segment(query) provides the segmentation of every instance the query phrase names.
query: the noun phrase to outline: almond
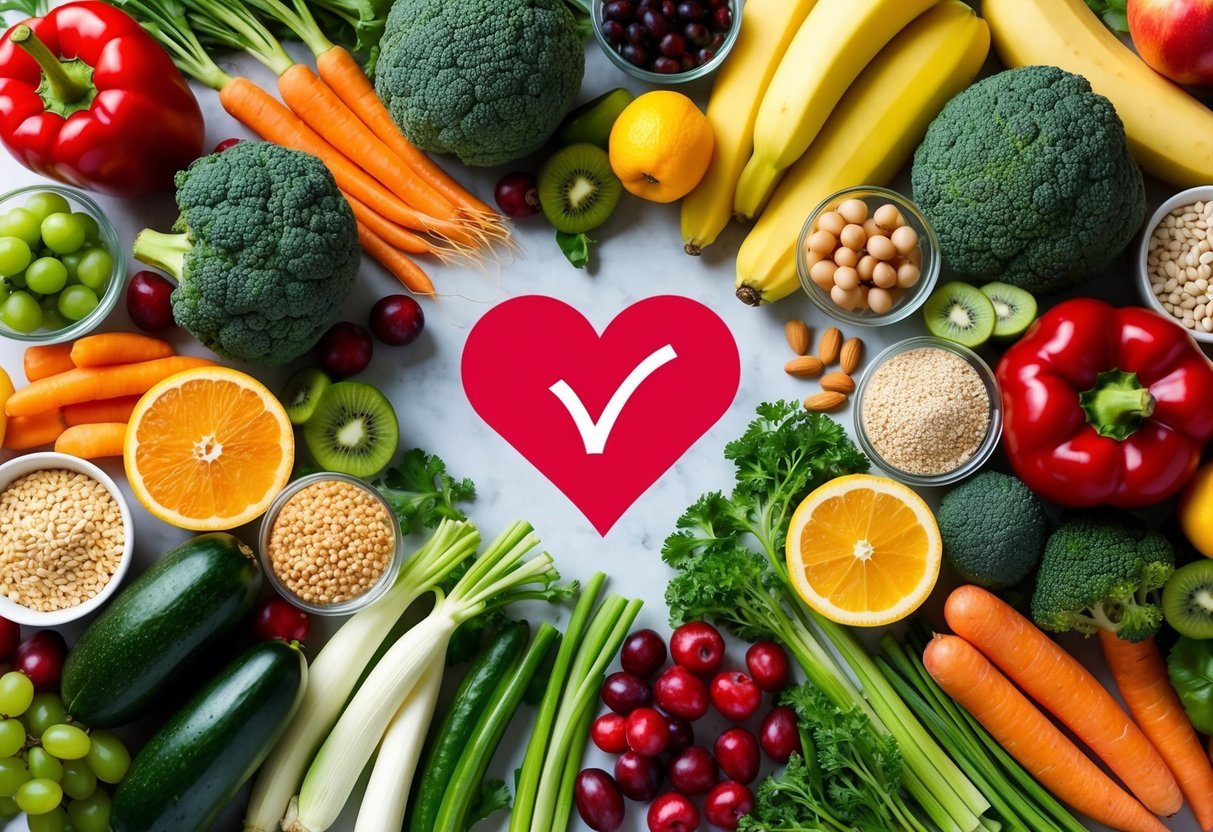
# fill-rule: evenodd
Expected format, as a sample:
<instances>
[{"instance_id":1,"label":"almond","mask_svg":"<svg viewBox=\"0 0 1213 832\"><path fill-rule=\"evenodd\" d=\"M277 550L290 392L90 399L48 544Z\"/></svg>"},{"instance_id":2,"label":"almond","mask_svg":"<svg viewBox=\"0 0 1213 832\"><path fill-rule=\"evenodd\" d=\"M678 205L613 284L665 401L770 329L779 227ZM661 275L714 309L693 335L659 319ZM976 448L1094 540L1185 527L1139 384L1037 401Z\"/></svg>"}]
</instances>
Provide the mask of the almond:
<instances>
[{"instance_id":1,"label":"almond","mask_svg":"<svg viewBox=\"0 0 1213 832\"><path fill-rule=\"evenodd\" d=\"M835 326L823 331L818 349L818 356L824 365L828 366L837 362L842 344L842 334Z\"/></svg>"},{"instance_id":2,"label":"almond","mask_svg":"<svg viewBox=\"0 0 1213 832\"><path fill-rule=\"evenodd\" d=\"M789 361L785 366L785 372L790 375L799 378L813 378L821 375L824 370L824 365L822 361L815 357L809 356L802 356Z\"/></svg>"},{"instance_id":3,"label":"almond","mask_svg":"<svg viewBox=\"0 0 1213 832\"><path fill-rule=\"evenodd\" d=\"M802 321L798 319L788 320L785 326L785 335L789 346L795 354L803 356L808 353L811 343L811 329Z\"/></svg>"},{"instance_id":4,"label":"almond","mask_svg":"<svg viewBox=\"0 0 1213 832\"><path fill-rule=\"evenodd\" d=\"M853 375L862 362L864 350L864 343L860 338L854 337L847 340L842 346L840 353L840 364L842 371L848 375Z\"/></svg>"},{"instance_id":5,"label":"almond","mask_svg":"<svg viewBox=\"0 0 1213 832\"><path fill-rule=\"evenodd\" d=\"M839 409L847 402L847 397L841 393L832 391L824 391L808 397L804 400L803 405L807 410L815 412L831 412Z\"/></svg>"},{"instance_id":6,"label":"almond","mask_svg":"<svg viewBox=\"0 0 1213 832\"><path fill-rule=\"evenodd\" d=\"M837 392L845 395L849 395L855 391L855 384L852 378L846 373L837 371L826 374L821 378L820 383L823 390Z\"/></svg>"}]
</instances>

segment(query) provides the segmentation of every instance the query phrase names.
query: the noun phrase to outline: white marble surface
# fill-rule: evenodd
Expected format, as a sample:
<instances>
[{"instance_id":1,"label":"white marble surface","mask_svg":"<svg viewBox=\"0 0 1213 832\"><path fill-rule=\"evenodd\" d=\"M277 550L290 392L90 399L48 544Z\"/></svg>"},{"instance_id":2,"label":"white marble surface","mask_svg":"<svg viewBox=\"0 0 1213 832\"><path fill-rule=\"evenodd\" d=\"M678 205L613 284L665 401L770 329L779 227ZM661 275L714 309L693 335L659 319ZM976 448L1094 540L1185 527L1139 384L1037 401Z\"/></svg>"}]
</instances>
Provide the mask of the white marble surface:
<instances>
[{"instance_id":1,"label":"white marble surface","mask_svg":"<svg viewBox=\"0 0 1213 832\"><path fill-rule=\"evenodd\" d=\"M780 369L789 354L782 334L785 319L801 316L818 331L830 323L803 297L794 297L771 308L751 309L733 298L733 258L743 234L734 228L702 258L692 260L681 251L677 207L652 205L626 196L608 224L591 235L598 241L588 273L568 266L541 217L521 222L516 229L520 253L513 261L480 272L427 265L443 299L425 303L428 327L419 342L403 349L376 345L375 361L362 378L383 388L395 404L401 423L402 447L421 447L443 456L453 473L474 478L479 496L470 513L487 538L516 517L531 520L567 578L583 578L601 568L613 575L608 589L646 600L638 624L667 632L663 593L668 571L659 558L660 543L684 508L703 491L730 485L731 471L720 453L725 442L741 432L759 401L804 396L815 387L790 378ZM600 331L622 309L647 295L672 293L690 296L714 308L733 330L742 356L742 383L732 409L601 538L562 494L474 415L462 391L459 376L460 352L469 328L491 304L504 298L533 293L555 296L579 308ZM175 215L170 196L136 202L101 198L125 245L146 224L166 230ZM188 535L158 522L133 501L137 533L137 567L144 567ZM392 279L367 259L356 288L344 307L344 317L363 322L374 299L400 289ZM583 100L628 82L591 44ZM208 147L227 137L248 135L221 108L210 90L198 92L206 115ZM508 736L491 772L509 781L529 732L529 717L524 712ZM921 321L915 316L899 325L862 332L870 357L889 343L922 332ZM1125 302L1134 296L1128 265L1086 287L1091 292ZM487 199L502 170L467 171L448 163L458 179ZM5 190L41 180L0 153L0 180ZM21 379L21 345L0 341L0 363L16 381ZM626 830L644 830L643 808L630 803ZM105 323L105 329L130 329L123 307ZM292 368L256 374L275 389ZM270 86L269 76L261 67L240 60L241 69ZM183 352L203 352L183 332L173 337ZM1171 824L1173 829L1193 832L1197 827L1186 813ZM530 618L548 615L563 625L566 611L536 609ZM230 811L215 829L236 830L238 813ZM585 764L612 767L592 747ZM500 814L477 829L505 829ZM348 811L335 830L353 829L353 811ZM733 642L729 657L740 664L744 648ZM717 731L700 729L700 742L710 745ZM337 622L314 621L314 632L322 634ZM702 84L687 91L702 101L708 89ZM1073 641L1080 654L1095 657L1092 648ZM540 159L511 166L537 170ZM1152 205L1170 191L1154 187ZM120 478L121 464L113 461L105 467ZM243 531L244 539L255 542L255 528ZM314 635L310 649L319 648L320 639ZM585 829L575 817L571 828ZM849 426L851 414L839 417Z\"/></svg>"}]
</instances>

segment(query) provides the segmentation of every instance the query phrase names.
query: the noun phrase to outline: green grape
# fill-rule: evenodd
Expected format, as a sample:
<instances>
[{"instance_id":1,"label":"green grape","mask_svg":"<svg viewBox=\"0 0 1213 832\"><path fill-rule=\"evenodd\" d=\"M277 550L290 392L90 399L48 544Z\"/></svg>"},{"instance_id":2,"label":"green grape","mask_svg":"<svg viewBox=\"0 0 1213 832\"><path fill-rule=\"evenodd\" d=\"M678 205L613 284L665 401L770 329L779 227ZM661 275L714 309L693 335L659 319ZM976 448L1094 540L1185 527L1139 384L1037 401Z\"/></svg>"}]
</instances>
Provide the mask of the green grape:
<instances>
[{"instance_id":1,"label":"green grape","mask_svg":"<svg viewBox=\"0 0 1213 832\"><path fill-rule=\"evenodd\" d=\"M0 758L0 796L6 796L10 797L15 794L20 787L31 779L31 775L29 771L25 760L16 757Z\"/></svg>"},{"instance_id":2,"label":"green grape","mask_svg":"<svg viewBox=\"0 0 1213 832\"><path fill-rule=\"evenodd\" d=\"M20 813L20 809L17 805L15 799L11 796L0 796L0 820L7 821L13 819Z\"/></svg>"},{"instance_id":3,"label":"green grape","mask_svg":"<svg viewBox=\"0 0 1213 832\"><path fill-rule=\"evenodd\" d=\"M63 764L49 750L39 747L32 747L28 753L28 767L32 777L50 780L58 783L62 781L64 774Z\"/></svg>"},{"instance_id":4,"label":"green grape","mask_svg":"<svg viewBox=\"0 0 1213 832\"><path fill-rule=\"evenodd\" d=\"M28 244L19 237L13 236L0 237L0 275L11 275L21 273L29 264L32 257Z\"/></svg>"},{"instance_id":5,"label":"green grape","mask_svg":"<svg viewBox=\"0 0 1213 832\"><path fill-rule=\"evenodd\" d=\"M63 773L62 786L65 793L72 799L79 800L89 797L97 790L97 778L85 760L71 760L63 763Z\"/></svg>"},{"instance_id":6,"label":"green grape","mask_svg":"<svg viewBox=\"0 0 1213 832\"><path fill-rule=\"evenodd\" d=\"M6 719L0 722L0 758L10 758L16 755L23 748L26 737L26 728L19 719Z\"/></svg>"},{"instance_id":7,"label":"green grape","mask_svg":"<svg viewBox=\"0 0 1213 832\"><path fill-rule=\"evenodd\" d=\"M78 265L78 281L85 286L100 294L109 282L113 268L113 259L107 250L101 247L94 247L84 252Z\"/></svg>"},{"instance_id":8,"label":"green grape","mask_svg":"<svg viewBox=\"0 0 1213 832\"><path fill-rule=\"evenodd\" d=\"M57 254L64 254L74 252L82 246L85 240L85 229L72 213L53 213L46 217L42 222L40 227L43 240L46 246Z\"/></svg>"},{"instance_id":9,"label":"green grape","mask_svg":"<svg viewBox=\"0 0 1213 832\"><path fill-rule=\"evenodd\" d=\"M28 293L24 291L15 291L6 299L3 307L0 311L0 316L5 324L15 331L26 333L35 331L40 327L42 320L42 313L37 301ZM0 713L9 713L3 704L4 700L4 687L0 683Z\"/></svg>"},{"instance_id":10,"label":"green grape","mask_svg":"<svg viewBox=\"0 0 1213 832\"><path fill-rule=\"evenodd\" d=\"M69 760L82 759L86 757L90 748L90 740L88 735L77 726L66 724L57 724L47 728L41 738L43 747L52 754L62 760Z\"/></svg>"},{"instance_id":11,"label":"green grape","mask_svg":"<svg viewBox=\"0 0 1213 832\"><path fill-rule=\"evenodd\" d=\"M27 819L28 829L32 832L67 832L67 815L61 807L57 806L48 811L40 814L31 814Z\"/></svg>"},{"instance_id":12,"label":"green grape","mask_svg":"<svg viewBox=\"0 0 1213 832\"><path fill-rule=\"evenodd\" d=\"M10 286L18 288L25 288L26 284L24 271L18 274L7 276L5 279L6 284L10 284Z\"/></svg>"},{"instance_id":13,"label":"green grape","mask_svg":"<svg viewBox=\"0 0 1213 832\"><path fill-rule=\"evenodd\" d=\"M83 319L95 309L98 304L97 295L90 289L81 285L72 285L64 289L59 296L58 307L59 312L70 321L77 321Z\"/></svg>"},{"instance_id":14,"label":"green grape","mask_svg":"<svg viewBox=\"0 0 1213 832\"><path fill-rule=\"evenodd\" d=\"M92 732L91 743L87 757L88 764L100 781L114 785L121 781L130 766L130 755L126 748L118 738L108 731L100 730Z\"/></svg>"},{"instance_id":15,"label":"green grape","mask_svg":"<svg viewBox=\"0 0 1213 832\"><path fill-rule=\"evenodd\" d=\"M98 222L92 215L82 211L73 212L71 216L77 220L85 230L85 238L86 242L97 242L100 238L100 228Z\"/></svg>"},{"instance_id":16,"label":"green grape","mask_svg":"<svg viewBox=\"0 0 1213 832\"><path fill-rule=\"evenodd\" d=\"M56 308L48 311L44 311L42 325L47 330L52 331L59 330L69 325L71 322L61 315Z\"/></svg>"},{"instance_id":17,"label":"green grape","mask_svg":"<svg viewBox=\"0 0 1213 832\"><path fill-rule=\"evenodd\" d=\"M29 815L40 815L53 811L61 802L63 793L60 784L53 780L42 778L35 778L25 783L17 790L16 799L18 806Z\"/></svg>"},{"instance_id":18,"label":"green grape","mask_svg":"<svg viewBox=\"0 0 1213 832\"><path fill-rule=\"evenodd\" d=\"M63 289L67 281L67 269L61 261L53 257L43 257L31 262L25 272L26 285L30 290L43 295L51 295L57 293Z\"/></svg>"},{"instance_id":19,"label":"green grape","mask_svg":"<svg viewBox=\"0 0 1213 832\"><path fill-rule=\"evenodd\" d=\"M34 692L33 682L25 674L18 671L9 671L0 677L0 713L10 717L15 717L25 713L32 703ZM14 297L25 293L15 293Z\"/></svg>"},{"instance_id":20,"label":"green grape","mask_svg":"<svg viewBox=\"0 0 1213 832\"><path fill-rule=\"evenodd\" d=\"M71 213L71 206L64 197L55 192L38 192L27 199L25 208L37 218L39 222L54 213Z\"/></svg>"},{"instance_id":21,"label":"green grape","mask_svg":"<svg viewBox=\"0 0 1213 832\"><path fill-rule=\"evenodd\" d=\"M27 209L17 207L0 216L0 236L15 236L20 238L31 248L40 244L41 240L41 233L40 229L41 217L36 216Z\"/></svg>"},{"instance_id":22,"label":"green grape","mask_svg":"<svg viewBox=\"0 0 1213 832\"><path fill-rule=\"evenodd\" d=\"M35 695L28 711L30 734L39 739L46 729L54 725L67 722L67 715L59 695L52 692L43 692Z\"/></svg>"},{"instance_id":23,"label":"green grape","mask_svg":"<svg viewBox=\"0 0 1213 832\"><path fill-rule=\"evenodd\" d=\"M68 808L68 815L77 832L109 832L110 827L109 822L111 807L111 797L103 790L98 790L90 797L83 800L77 800L71 803Z\"/></svg>"},{"instance_id":24,"label":"green grape","mask_svg":"<svg viewBox=\"0 0 1213 832\"><path fill-rule=\"evenodd\" d=\"M67 284L79 283L78 270L79 265L83 257L84 251L79 251L67 254L59 258L66 270L67 274Z\"/></svg>"}]
</instances>

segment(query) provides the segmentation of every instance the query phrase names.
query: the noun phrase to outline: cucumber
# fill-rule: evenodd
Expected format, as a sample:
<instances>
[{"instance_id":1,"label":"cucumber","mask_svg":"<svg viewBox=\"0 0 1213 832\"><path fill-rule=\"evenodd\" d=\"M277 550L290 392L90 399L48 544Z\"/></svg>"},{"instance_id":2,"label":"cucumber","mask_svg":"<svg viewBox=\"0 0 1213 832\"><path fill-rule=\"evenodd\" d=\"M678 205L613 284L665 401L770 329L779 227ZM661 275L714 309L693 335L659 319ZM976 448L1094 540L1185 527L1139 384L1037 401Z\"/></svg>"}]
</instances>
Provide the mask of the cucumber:
<instances>
[{"instance_id":1,"label":"cucumber","mask_svg":"<svg viewBox=\"0 0 1213 832\"><path fill-rule=\"evenodd\" d=\"M290 722L302 698L308 668L299 647L275 640L259 643L240 656L182 708L150 739L133 761L127 775L112 798L111 825L114 832L200 832L209 828L263 761Z\"/></svg>"},{"instance_id":2,"label":"cucumber","mask_svg":"<svg viewBox=\"0 0 1213 832\"><path fill-rule=\"evenodd\" d=\"M525 621L517 621L503 628L480 656L473 662L451 700L451 704L427 746L424 760L420 767L419 787L411 809L411 816L407 829L411 832L433 832L435 821L446 794L451 788L451 777L479 719L501 683L506 678L521 655L528 639L529 627ZM461 784L461 788L478 789L479 783Z\"/></svg>"},{"instance_id":3,"label":"cucumber","mask_svg":"<svg viewBox=\"0 0 1213 832\"><path fill-rule=\"evenodd\" d=\"M230 534L217 533L198 536L172 550L118 594L108 607L90 624L67 657L62 672L62 697L69 715L97 729L119 726L143 715L171 681L213 647L226 640L246 622L256 600L261 580L260 568L251 550Z\"/></svg>"}]
</instances>

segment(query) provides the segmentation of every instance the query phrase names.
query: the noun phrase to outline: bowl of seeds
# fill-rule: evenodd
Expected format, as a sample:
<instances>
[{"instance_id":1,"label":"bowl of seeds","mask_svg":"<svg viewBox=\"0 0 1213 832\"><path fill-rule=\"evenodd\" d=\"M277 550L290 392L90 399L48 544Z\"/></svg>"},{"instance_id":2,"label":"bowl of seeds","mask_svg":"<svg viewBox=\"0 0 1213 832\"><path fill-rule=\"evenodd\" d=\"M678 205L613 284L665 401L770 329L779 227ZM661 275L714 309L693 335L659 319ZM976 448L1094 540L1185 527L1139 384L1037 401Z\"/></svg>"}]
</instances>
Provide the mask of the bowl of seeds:
<instances>
[{"instance_id":1,"label":"bowl of seeds","mask_svg":"<svg viewBox=\"0 0 1213 832\"><path fill-rule=\"evenodd\" d=\"M403 535L392 509L376 489L356 477L324 471L300 478L286 487L273 502L263 518L260 533L260 554L267 578L283 597L306 611L321 615L348 615L368 605L381 596L392 584L403 561Z\"/></svg>"},{"instance_id":2,"label":"bowl of seeds","mask_svg":"<svg viewBox=\"0 0 1213 832\"><path fill-rule=\"evenodd\" d=\"M961 345L932 336L909 338L884 350L870 364L856 391L856 438L864 452L892 477L912 486L939 486L959 481L979 469L994 452L1002 431L1002 406L994 372L976 353Z\"/></svg>"},{"instance_id":3,"label":"bowl of seeds","mask_svg":"<svg viewBox=\"0 0 1213 832\"><path fill-rule=\"evenodd\" d=\"M98 609L117 590L133 558L133 524L128 504L113 480L104 471L87 461L66 454L43 452L16 457L0 466L0 615L21 624L39 627L59 626L82 617Z\"/></svg>"},{"instance_id":4,"label":"bowl of seeds","mask_svg":"<svg viewBox=\"0 0 1213 832\"><path fill-rule=\"evenodd\" d=\"M1139 288L1147 305L1183 326L1195 340L1213 344L1213 184L1187 189L1165 201L1146 224L1138 249Z\"/></svg>"}]
</instances>

